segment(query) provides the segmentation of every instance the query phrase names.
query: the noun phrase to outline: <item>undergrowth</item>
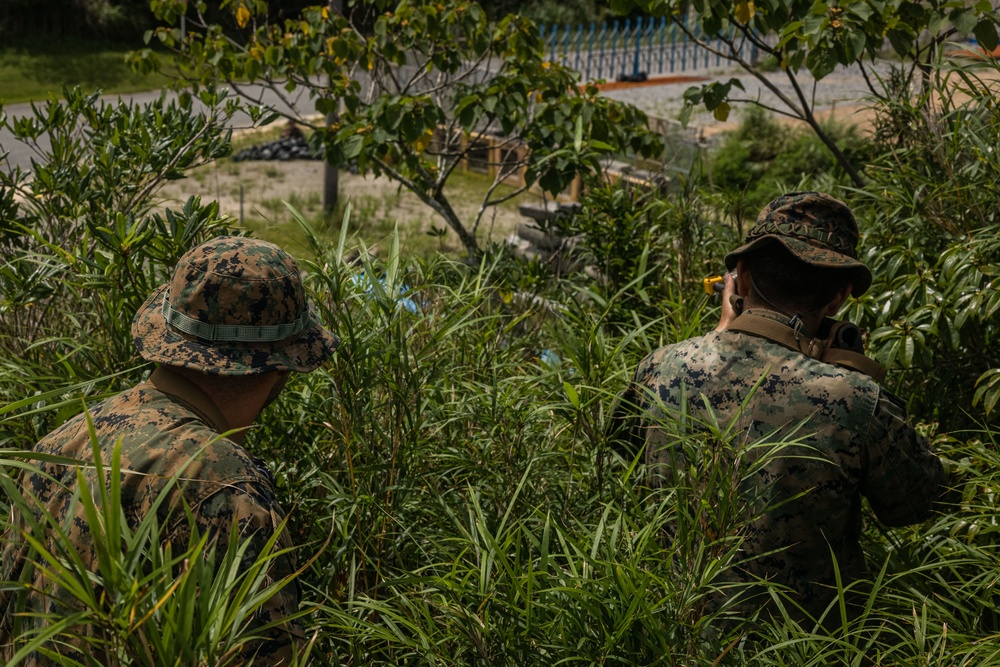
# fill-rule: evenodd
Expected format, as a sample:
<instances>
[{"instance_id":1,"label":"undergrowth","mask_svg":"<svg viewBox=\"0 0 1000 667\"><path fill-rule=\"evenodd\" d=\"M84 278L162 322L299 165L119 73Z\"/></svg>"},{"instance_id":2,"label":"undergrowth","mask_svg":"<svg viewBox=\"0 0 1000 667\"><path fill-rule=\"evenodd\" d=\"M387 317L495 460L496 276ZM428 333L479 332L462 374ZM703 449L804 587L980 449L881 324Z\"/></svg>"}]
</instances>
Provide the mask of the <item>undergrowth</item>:
<instances>
[{"instance_id":1,"label":"undergrowth","mask_svg":"<svg viewBox=\"0 0 1000 667\"><path fill-rule=\"evenodd\" d=\"M969 397L983 364L968 372L960 361L996 348L990 285L999 262L993 218L936 236L903 205L900 215L941 245L918 244L921 255L893 253L889 244L868 251L877 278L871 296L856 302L848 314L871 326L873 353L915 369L919 330L940 371L912 380L913 369L890 377L903 393L921 391L913 415L959 475L956 505L920 526L888 530L868 516L863 540L872 577L851 586L861 612L847 613L845 590L819 618L801 621L793 600L774 584L757 583L779 612L766 619L734 603L740 588L727 577L750 517L738 484L747 473L735 458L714 466L707 442L734 450L726 426L675 436L689 468L654 491L641 460L615 451L607 437L612 407L640 358L658 346L709 330L718 318L717 305L699 291L702 273L717 265L746 222L693 183L682 199L668 202L635 192L597 191L587 205L585 255L606 269L561 279L493 248L471 264L443 256L403 257L394 232L376 260L351 232L358 224L348 214L335 235L314 230L299 212L289 210L308 246L300 265L319 316L343 341L332 361L311 375L296 376L247 437L247 448L271 463L300 563L308 564L299 580L310 651L298 663L325 665L830 665L1000 665L995 581L1000 570L1000 464L991 392ZM107 109L78 94L64 113L48 109L58 158L30 179L1 175L0 372L1 515L19 502L13 482L35 441L89 403L141 380L150 367L137 358L127 331L131 314L189 247L234 226L211 205L192 198L181 210L153 211L147 198L164 178L229 151L217 106L198 119L182 106ZM117 664L144 664L135 647L139 641L156 664L214 664L212 645L190 642L192 658L178 658L168 642L142 641L143 633L176 636L190 605L230 602L217 563L177 575L178 558L205 558L197 540L163 554L156 525L122 528L112 503L99 495L89 514L111 530L106 561L130 566L93 574L36 547L34 559L116 595L94 596L82 585L83 611L48 634L30 630L18 638L21 659L41 644L71 640L89 626L114 647ZM948 141L996 142L993 106L954 121ZM983 192L993 173L956 150L927 173L927 186L941 165L964 166ZM930 155L901 143L886 160L927 166ZM869 240L887 223L858 198ZM893 175L893 201L927 203ZM18 596L26 584L5 580L0 593ZM981 310L958 321L959 309L978 302ZM949 275L960 277L953 292L940 288ZM245 637L237 624L228 639L237 644ZM7 532L7 539L19 545L26 533ZM210 613L197 623L222 622ZM232 602L245 613L247 597Z\"/></svg>"}]
</instances>

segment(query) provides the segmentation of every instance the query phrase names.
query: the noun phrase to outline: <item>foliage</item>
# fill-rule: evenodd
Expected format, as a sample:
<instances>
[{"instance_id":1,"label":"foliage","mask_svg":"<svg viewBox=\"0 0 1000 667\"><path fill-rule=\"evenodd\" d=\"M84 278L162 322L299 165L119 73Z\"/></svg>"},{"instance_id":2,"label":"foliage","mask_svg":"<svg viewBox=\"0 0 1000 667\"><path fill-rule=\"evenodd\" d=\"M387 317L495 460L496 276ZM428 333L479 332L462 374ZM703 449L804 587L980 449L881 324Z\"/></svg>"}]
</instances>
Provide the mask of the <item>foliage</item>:
<instances>
[{"instance_id":1,"label":"foliage","mask_svg":"<svg viewBox=\"0 0 1000 667\"><path fill-rule=\"evenodd\" d=\"M749 107L737 130L726 134L719 145L713 149L708 171L712 186L719 189L726 197L743 199L748 212L755 213L775 197L775 193L807 189L828 191L847 184L844 172L818 139L810 133L790 128L780 123L760 107ZM862 137L856 127L831 124L826 129L853 161L863 163L874 150L870 143Z\"/></svg>"},{"instance_id":2,"label":"foliage","mask_svg":"<svg viewBox=\"0 0 1000 667\"><path fill-rule=\"evenodd\" d=\"M270 22L264 1L223 4L231 11L237 37L206 16L207 2L197 3L184 35L175 25L188 6L173 0L151 0L154 13L168 25L146 33L147 42L155 39L172 53L182 80L196 86L219 80L256 84L272 90L289 105L281 112L314 129L313 139L325 146L327 158L336 166L354 160L362 171L388 175L412 191L448 223L472 257L480 252L476 232L486 210L513 195L496 193L496 188L509 177L523 173L526 188L534 183L550 194L563 191L577 175L599 172L601 155L631 153L649 157L662 151L660 139L645 129L646 117L634 107L599 96L595 86L576 87L578 76L560 65L545 61L539 31L533 23L515 14L492 22L478 4L461 0L409 0L395 4L375 20L371 33L363 33L327 7L307 8L298 18ZM474 220L460 220L443 188L457 165L484 151L494 180ZM303 89L318 111L330 115L324 123L309 119L312 108L296 108L288 94ZM142 72L158 68L158 56L147 48L133 55L133 65ZM487 150L483 142L493 140L494 148Z\"/></svg>"},{"instance_id":3,"label":"foliage","mask_svg":"<svg viewBox=\"0 0 1000 667\"><path fill-rule=\"evenodd\" d=\"M558 218L555 225L562 236L576 238L577 261L590 267L591 271L573 279L587 288L590 296L607 305L609 322L619 324L626 330L633 328L638 321L652 320L664 313L665 302L674 306L665 312L690 312L686 302L700 298L696 287L705 275L719 271L724 253L737 240L730 227L717 221L712 210L693 187L669 197L652 187L607 182L593 184L583 196L579 213ZM696 323L683 323L670 318L673 333L685 339L684 332L694 336L699 329Z\"/></svg>"},{"instance_id":4,"label":"foliage","mask_svg":"<svg viewBox=\"0 0 1000 667\"><path fill-rule=\"evenodd\" d=\"M1000 306L1000 241L1000 220L993 195L1000 177L1000 161L994 149L1000 139L1000 120L994 102L997 93L994 63L981 63L954 70L936 70L922 97L911 101L901 96L877 106L878 118L874 142L886 151L869 169L873 181L860 195L864 210L860 217L869 220L866 263L878 269L872 291L853 308L851 315L872 331L870 343L885 364L907 369L897 377L899 393L911 398L915 411L936 416L948 429L970 425L966 413L975 402L993 413L1000 397L996 370L1000 365L1000 346L995 325Z\"/></svg>"},{"instance_id":5,"label":"foliage","mask_svg":"<svg viewBox=\"0 0 1000 667\"><path fill-rule=\"evenodd\" d=\"M708 425L707 431L674 434L691 467L655 493L643 487L647 472L641 462L618 458L605 441L609 408L639 356L647 353L665 322L658 318L623 336L608 320L609 307L561 289L541 300L521 297L504 272L504 259L487 255L477 267L445 259L405 260L394 247L383 265L345 263L349 231L329 240L309 230L315 259L302 263L321 318L341 335L342 345L329 366L293 381L248 437L247 447L273 462L296 544L311 554L333 533L333 542L301 575L316 664L549 664L564 659L616 664L725 665L850 664L865 658L876 664L925 664L943 653L988 663L995 608L989 574L997 568L995 486L998 463L993 431L967 434L968 443L942 439L937 446L967 468L963 509L921 528L881 531L872 525L865 537L875 573L864 614L839 631L779 618L743 636L738 609L714 606L719 590L736 591L725 575L748 517L741 508L740 478L752 473L725 456L737 424ZM676 318L710 320L702 301L689 301ZM153 634L172 612L146 621ZM773 586L770 593L792 614L791 603ZM543 349L557 353L559 362L541 360ZM124 295L108 291L99 298L120 300ZM150 547L126 552L144 559ZM415 312L401 303L403 295L418 307ZM826 615L842 614L835 602Z\"/></svg>"},{"instance_id":6,"label":"foliage","mask_svg":"<svg viewBox=\"0 0 1000 667\"><path fill-rule=\"evenodd\" d=\"M737 2L710 1L691 4L683 0L615 0L611 6L621 12L639 8L653 15L670 17L689 37L705 49L740 66L779 99L782 105L774 111L805 121L830 151L857 188L864 185L859 163L848 156L814 116L815 98L800 79L803 68L818 82L840 66L859 67L865 75L873 96L885 99L886 95L875 84L876 78L869 74L870 65L887 42L895 55L910 65L906 80L912 82L915 71L924 71L941 58L945 42L973 34L987 51L997 48L1000 16L989 2L871 2L864 0L831 3L796 0L791 2L742 0ZM694 106L703 104L721 121L728 117L731 102L755 102L732 97L737 89L745 89L738 78L720 81L690 88L685 94L686 107L681 117L688 116ZM794 89L787 94L767 77L762 61L777 61ZM763 54L756 61L750 60L753 52Z\"/></svg>"},{"instance_id":7,"label":"foliage","mask_svg":"<svg viewBox=\"0 0 1000 667\"><path fill-rule=\"evenodd\" d=\"M606 11L604 4L595 0L578 0L574 2L559 2L555 0L541 0L543 1L523 2L516 12L540 24L550 24L554 23L575 24L599 21L603 19L603 15Z\"/></svg>"},{"instance_id":8,"label":"foliage","mask_svg":"<svg viewBox=\"0 0 1000 667\"><path fill-rule=\"evenodd\" d=\"M86 646L89 654L102 657L104 665L231 665L240 651L268 628L254 626L254 613L291 580L272 581L267 575L270 563L278 555L276 534L250 563L245 557L248 542L241 544L236 524L226 537L192 534L187 544L172 541L158 518L178 478L173 479L151 503L152 510L138 521L129 521L120 503L123 478L118 447L109 453L110 461L102 458L96 437L92 432L93 461L48 457L48 462L77 467L77 481L70 502L85 509L98 563L95 571L78 556L71 533L37 500L23 497L13 480L18 473L43 474L19 449L0 452L0 485L5 500L24 522L12 522L5 511L0 528L17 552L18 541L25 541L25 568L18 581L5 581L0 589L0 609L11 603L18 612L1 622L10 622L8 640L15 640L7 666L30 663L36 653L47 656L68 646ZM32 608L23 597L32 594L32 574L37 569L44 569L46 582L60 589L62 606L54 613ZM94 467L99 478L108 482L90 490L81 468ZM56 664L77 664L68 655L55 658ZM5 570L14 563L4 562Z\"/></svg>"},{"instance_id":9,"label":"foliage","mask_svg":"<svg viewBox=\"0 0 1000 667\"><path fill-rule=\"evenodd\" d=\"M16 43L26 38L56 40L68 38L130 38L153 21L145 0L44 0L40 3L27 0L6 0L0 8L0 28L6 37L11 37L9 43Z\"/></svg>"},{"instance_id":10,"label":"foliage","mask_svg":"<svg viewBox=\"0 0 1000 667\"><path fill-rule=\"evenodd\" d=\"M796 622L794 604L774 584L762 583L779 611L775 619L745 618L742 610L715 602L722 590L737 591L727 575L749 516L742 502L747 472L733 453L738 424L709 424L702 430L672 433L688 465L654 492L641 456L624 457L607 441L612 405L640 358L658 346L711 328L717 310L697 292L700 273L718 265L741 218L696 188L668 201L634 191L595 190L578 225L595 235L585 248L612 278L554 282L490 249L471 264L442 257L404 258L392 242L384 262L348 262L350 223L333 240L302 224L313 257L301 265L320 319L340 335L342 344L328 366L294 379L247 437L247 449L269 460L299 553L319 553L300 576L314 664L549 665L562 662L683 665L996 664L1000 452L996 423L987 421L998 373L982 374L980 404L973 404L974 383L995 350L997 231L989 198L995 191L995 113L990 86L981 82L931 115L907 103L884 108L886 157L872 162L879 186L855 194L877 283L847 314L875 330L870 343L884 359L922 361L916 330L934 355L933 365L895 376L918 421L931 422L970 414L963 431L942 434L923 426L958 473L953 505L923 526L886 530L869 517L863 537L872 577L851 587L865 603L856 619L836 600L820 619ZM163 178L227 150L218 108L193 121L188 104L108 108L76 94L65 109L53 102L17 131L54 140L32 182L16 173L0 184L3 259L0 286L0 445L4 452L0 517L17 498L12 482L25 448L91 398L140 379L126 323L149 289L163 281L181 252L230 224L195 201L183 213L155 211L150 198ZM157 664L216 659L253 632L236 621L222 644L157 640L221 624L251 603L208 575L214 566L235 574L225 561L189 558L200 543L165 551L151 523L126 528L115 511L113 462L106 499L93 504L91 523L109 530L100 575L79 570L65 557L45 561L91 604L62 625L89 624L113 636L120 664L142 664L137 643L159 652ZM43 634L28 631L25 644L45 643ZM181 614L182 603L198 605L198 616ZM0 591L23 591L21 583L5 581Z\"/></svg>"}]
</instances>

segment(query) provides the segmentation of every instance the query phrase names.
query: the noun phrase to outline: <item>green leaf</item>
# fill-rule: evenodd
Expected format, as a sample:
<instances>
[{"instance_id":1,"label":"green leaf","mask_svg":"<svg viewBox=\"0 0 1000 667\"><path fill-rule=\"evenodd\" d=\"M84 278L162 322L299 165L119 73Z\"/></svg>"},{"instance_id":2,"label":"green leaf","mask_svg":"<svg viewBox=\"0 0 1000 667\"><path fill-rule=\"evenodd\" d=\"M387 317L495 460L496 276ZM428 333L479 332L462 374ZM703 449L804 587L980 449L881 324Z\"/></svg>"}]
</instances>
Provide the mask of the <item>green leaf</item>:
<instances>
[{"instance_id":1,"label":"green leaf","mask_svg":"<svg viewBox=\"0 0 1000 667\"><path fill-rule=\"evenodd\" d=\"M816 80L820 80L834 71L838 63L837 56L835 50L830 48L815 48L809 52L805 64Z\"/></svg>"},{"instance_id":2,"label":"green leaf","mask_svg":"<svg viewBox=\"0 0 1000 667\"><path fill-rule=\"evenodd\" d=\"M993 51L1000 45L1000 41L996 26L990 19L984 19L977 23L973 31L979 44L987 51Z\"/></svg>"},{"instance_id":3,"label":"green leaf","mask_svg":"<svg viewBox=\"0 0 1000 667\"><path fill-rule=\"evenodd\" d=\"M678 120L683 128L687 128L691 118L694 107L689 103L682 104L682 106L678 114Z\"/></svg>"},{"instance_id":4,"label":"green leaf","mask_svg":"<svg viewBox=\"0 0 1000 667\"><path fill-rule=\"evenodd\" d=\"M573 407L578 410L580 409L580 400L579 395L575 388L567 382L563 382L563 386L566 393L567 398Z\"/></svg>"},{"instance_id":5,"label":"green leaf","mask_svg":"<svg viewBox=\"0 0 1000 667\"><path fill-rule=\"evenodd\" d=\"M341 145L341 149L345 158L349 160L356 158L361 154L364 146L364 136L357 134L355 134L344 141Z\"/></svg>"},{"instance_id":6,"label":"green leaf","mask_svg":"<svg viewBox=\"0 0 1000 667\"><path fill-rule=\"evenodd\" d=\"M963 36L967 35L972 32L977 25L978 19L975 12L970 9L965 11L955 11L950 17L951 21L957 32Z\"/></svg>"},{"instance_id":7,"label":"green leaf","mask_svg":"<svg viewBox=\"0 0 1000 667\"><path fill-rule=\"evenodd\" d=\"M866 44L866 38L865 33L859 30L855 30L850 32L845 38L844 43L845 54L848 61L855 61L863 55Z\"/></svg>"}]
</instances>

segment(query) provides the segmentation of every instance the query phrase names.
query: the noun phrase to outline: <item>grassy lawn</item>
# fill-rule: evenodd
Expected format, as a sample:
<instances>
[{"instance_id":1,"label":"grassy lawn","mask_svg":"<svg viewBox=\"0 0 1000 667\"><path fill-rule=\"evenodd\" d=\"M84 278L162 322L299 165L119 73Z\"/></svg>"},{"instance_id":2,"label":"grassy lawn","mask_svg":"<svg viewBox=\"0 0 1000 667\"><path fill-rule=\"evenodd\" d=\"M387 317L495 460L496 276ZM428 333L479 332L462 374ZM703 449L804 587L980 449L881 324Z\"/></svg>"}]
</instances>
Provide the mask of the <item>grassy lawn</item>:
<instances>
[{"instance_id":1,"label":"grassy lawn","mask_svg":"<svg viewBox=\"0 0 1000 667\"><path fill-rule=\"evenodd\" d=\"M121 93L157 89L169 81L166 77L159 75L142 76L131 73L124 60L129 51L142 46L141 39L129 45L75 40L64 40L57 42L31 42L15 47L0 48L0 101L7 104L43 100L50 94L59 95L63 85L79 85L88 90L100 89L106 93Z\"/></svg>"}]
</instances>

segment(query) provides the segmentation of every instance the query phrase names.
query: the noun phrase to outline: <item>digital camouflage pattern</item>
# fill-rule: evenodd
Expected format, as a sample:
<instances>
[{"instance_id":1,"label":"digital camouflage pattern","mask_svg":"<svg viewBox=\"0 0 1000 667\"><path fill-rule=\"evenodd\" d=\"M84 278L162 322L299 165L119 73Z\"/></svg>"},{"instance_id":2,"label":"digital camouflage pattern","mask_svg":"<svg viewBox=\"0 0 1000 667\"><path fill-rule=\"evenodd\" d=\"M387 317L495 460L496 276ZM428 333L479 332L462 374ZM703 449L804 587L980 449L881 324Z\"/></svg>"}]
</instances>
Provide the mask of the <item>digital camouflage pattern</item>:
<instances>
[{"instance_id":1,"label":"digital camouflage pattern","mask_svg":"<svg viewBox=\"0 0 1000 667\"><path fill-rule=\"evenodd\" d=\"M859 229L853 214L845 203L825 193L813 192L794 192L782 195L767 205L760 213L755 225L746 235L744 245L726 255L725 262L729 270L734 269L739 256L768 244L778 242L804 262L816 266L850 270L853 284L852 294L856 297L865 293L872 283L872 272L858 259L857 246L859 239Z\"/></svg>"},{"instance_id":2,"label":"digital camouflage pattern","mask_svg":"<svg viewBox=\"0 0 1000 667\"><path fill-rule=\"evenodd\" d=\"M307 372L316 368L334 352L339 340L312 317L305 295L299 270L293 258L277 246L257 239L238 237L219 237L194 248L181 258L170 282L156 290L136 314L132 327L134 343L144 360L189 368L205 373L227 375L247 375L279 370Z\"/></svg>"},{"instance_id":3,"label":"digital camouflage pattern","mask_svg":"<svg viewBox=\"0 0 1000 667\"><path fill-rule=\"evenodd\" d=\"M227 438L217 437L230 429L213 403L197 386L166 367L160 367L142 384L109 399L90 410L104 464L109 466L115 441L121 438L122 506L126 517L137 525L174 475L180 480L158 512L172 542L187 546L190 532L182 501L190 507L201 534L209 533L224 544L234 521L243 539L250 542L243 564L252 564L282 520L283 514L276 499L273 480L264 463ZM85 565L98 569L87 519L81 507L72 503L76 486L76 468L39 462L40 473L28 475L20 481L26 498L32 497L66 527ZM79 415L40 441L33 451L94 462L85 415ZM269 665L288 664L293 642L303 637L299 623L294 620L266 633L268 640L249 645L235 664L245 664L255 657L255 664ZM63 616L73 608L72 598L36 570L26 604L29 611ZM262 608L255 620L260 625L286 618L297 611L299 595L294 580ZM18 536L5 536L2 578L17 581L29 551ZM296 569L291 555L276 557L268 573L272 580L283 578ZM11 640L9 633L12 621L9 608L0 626L0 649ZM52 663L37 654L27 664L36 667ZM98 483L93 466L84 472L89 485ZM292 546L286 531L281 534L278 547L283 549ZM46 536L50 550L55 543L51 536Z\"/></svg>"},{"instance_id":4,"label":"digital camouflage pattern","mask_svg":"<svg viewBox=\"0 0 1000 667\"><path fill-rule=\"evenodd\" d=\"M732 572L733 580L750 582L766 578L787 586L807 612L816 617L837 594L832 551L845 584L866 574L865 561L859 542L862 528L861 496L865 496L880 521L893 527L926 520L946 478L942 465L923 439L907 424L904 407L868 376L815 360L761 337L730 331L712 333L659 349L642 361L622 405L638 406L640 417L633 418L628 435L633 444L644 444L654 486L668 480L678 464L676 449L671 447L671 433L707 418L705 402L710 404L721 425L736 421L729 456L741 457L746 467L759 462L761 469L742 490L751 503L752 519L742 545L743 562ZM794 446L760 446L798 438ZM763 604L759 599L742 608L752 610Z\"/></svg>"}]
</instances>

